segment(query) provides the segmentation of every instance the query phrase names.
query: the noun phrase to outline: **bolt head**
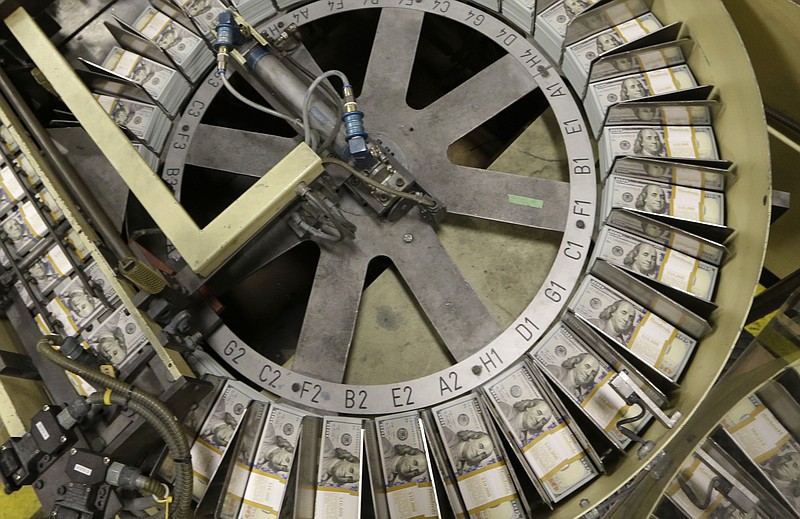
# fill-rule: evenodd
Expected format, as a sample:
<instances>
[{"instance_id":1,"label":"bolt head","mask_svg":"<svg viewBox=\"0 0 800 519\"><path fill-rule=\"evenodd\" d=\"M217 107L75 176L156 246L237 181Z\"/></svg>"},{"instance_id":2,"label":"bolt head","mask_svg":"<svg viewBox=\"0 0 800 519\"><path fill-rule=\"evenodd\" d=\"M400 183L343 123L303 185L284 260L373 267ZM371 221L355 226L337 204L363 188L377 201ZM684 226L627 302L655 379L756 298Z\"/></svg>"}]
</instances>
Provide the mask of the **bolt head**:
<instances>
[{"instance_id":1,"label":"bolt head","mask_svg":"<svg viewBox=\"0 0 800 519\"><path fill-rule=\"evenodd\" d=\"M19 480L23 477L19 474L15 474L14 477L15 480Z\"/></svg>"},{"instance_id":2,"label":"bolt head","mask_svg":"<svg viewBox=\"0 0 800 519\"><path fill-rule=\"evenodd\" d=\"M404 179L400 178L399 178L397 179L396 179L395 183L397 187L401 187L405 185L405 183Z\"/></svg>"},{"instance_id":3,"label":"bolt head","mask_svg":"<svg viewBox=\"0 0 800 519\"><path fill-rule=\"evenodd\" d=\"M403 236L403 240L405 243L409 243L413 242L413 238L414 239L412 234L406 234Z\"/></svg>"},{"instance_id":4,"label":"bolt head","mask_svg":"<svg viewBox=\"0 0 800 519\"><path fill-rule=\"evenodd\" d=\"M103 459L103 463L104 465L108 465L112 462L111 461L109 457L104 457Z\"/></svg>"},{"instance_id":5,"label":"bolt head","mask_svg":"<svg viewBox=\"0 0 800 519\"><path fill-rule=\"evenodd\" d=\"M366 157L369 152L366 143L365 139L361 136L356 136L348 139L348 150L353 157L358 158L362 158Z\"/></svg>"},{"instance_id":6,"label":"bolt head","mask_svg":"<svg viewBox=\"0 0 800 519\"><path fill-rule=\"evenodd\" d=\"M73 455L77 454L77 449L73 448L71 449L70 449L69 453L71 454L69 455Z\"/></svg>"},{"instance_id":7,"label":"bolt head","mask_svg":"<svg viewBox=\"0 0 800 519\"><path fill-rule=\"evenodd\" d=\"M59 442L62 443L62 444L67 442L67 437L63 435L59 437Z\"/></svg>"},{"instance_id":8,"label":"bolt head","mask_svg":"<svg viewBox=\"0 0 800 519\"><path fill-rule=\"evenodd\" d=\"M48 405L44 405L43 407L43 411L47 412L48 410L49 412L50 406Z\"/></svg>"}]
</instances>

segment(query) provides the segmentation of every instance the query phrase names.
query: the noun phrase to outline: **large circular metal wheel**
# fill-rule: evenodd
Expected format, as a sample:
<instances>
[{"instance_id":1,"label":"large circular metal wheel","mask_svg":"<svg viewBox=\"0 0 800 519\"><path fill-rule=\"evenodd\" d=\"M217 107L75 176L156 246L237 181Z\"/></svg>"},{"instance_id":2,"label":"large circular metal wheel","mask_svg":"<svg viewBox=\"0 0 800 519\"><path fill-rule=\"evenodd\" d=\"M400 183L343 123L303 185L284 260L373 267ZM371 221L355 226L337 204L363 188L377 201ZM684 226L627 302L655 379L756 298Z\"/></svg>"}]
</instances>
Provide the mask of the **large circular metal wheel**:
<instances>
[{"instance_id":1,"label":"large circular metal wheel","mask_svg":"<svg viewBox=\"0 0 800 519\"><path fill-rule=\"evenodd\" d=\"M208 345L241 375L273 393L300 404L349 414L381 414L430 406L470 391L519 359L560 315L583 269L595 223L597 200L593 150L583 117L567 85L543 55L520 34L499 19L475 7L450 0L325 0L306 5L259 28L266 34L276 33L293 23L299 25L304 44L290 56L314 72L341 68L351 77L369 134L383 143L430 194L444 203L448 213L440 226L431 226L414 209L396 222L382 221L342 189L342 210L358 229L354 241L337 243L298 239L286 223L287 215L276 220L224 269L208 281L226 306L223 325L208 337ZM198 221L209 217L204 211L244 190L298 142L287 125L261 118L243 125L238 114L248 109L225 98L218 79L211 75L195 94L177 125L162 173ZM447 63L449 73L430 72ZM291 370L281 363L291 357Z\"/></svg>"}]
</instances>

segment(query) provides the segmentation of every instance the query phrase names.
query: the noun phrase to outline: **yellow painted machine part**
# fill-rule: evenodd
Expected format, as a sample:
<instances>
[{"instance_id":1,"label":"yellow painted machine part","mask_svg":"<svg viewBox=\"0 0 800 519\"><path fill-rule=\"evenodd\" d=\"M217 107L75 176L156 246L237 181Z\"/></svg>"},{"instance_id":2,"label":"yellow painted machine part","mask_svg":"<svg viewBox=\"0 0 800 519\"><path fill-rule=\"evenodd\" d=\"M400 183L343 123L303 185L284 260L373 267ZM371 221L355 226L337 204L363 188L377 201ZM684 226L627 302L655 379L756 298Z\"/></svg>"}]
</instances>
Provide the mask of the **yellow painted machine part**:
<instances>
[{"instance_id":1,"label":"yellow painted machine part","mask_svg":"<svg viewBox=\"0 0 800 519\"><path fill-rule=\"evenodd\" d=\"M219 267L290 203L296 196L294 189L301 182L309 183L322 173L323 168L319 157L306 144L301 144L259 180L204 228L200 229L167 187L134 148L123 132L109 117L71 67L22 6L5 19L6 24L36 65L122 178L159 227L175 246L191 268L201 276L206 277Z\"/></svg>"},{"instance_id":2,"label":"yellow painted machine part","mask_svg":"<svg viewBox=\"0 0 800 519\"><path fill-rule=\"evenodd\" d=\"M751 304L763 262L769 228L771 197L770 159L766 122L758 86L750 61L733 21L721 2L717 0L654 0L653 13L664 23L683 21L697 44L688 62L699 82L717 86L723 107L714 125L721 156L737 163L738 180L727 192L727 224L737 231L732 242L736 255L721 269L721 281L716 298L720 308L713 316L715 330L699 344L691 365L681 381L681 389L673 407L685 416L675 429L669 431L657 422L649 428L644 438L658 443L655 453L643 461L638 460L633 448L627 458L610 476L604 477L576 494L548 516L560 518L577 517L601 503L639 472L660 450L668 446L681 429L691 427L693 421L698 419L698 407L710 390L712 382L717 378L743 326ZM645 517L649 515L628 514L627 517ZM764 371L774 375L774 367ZM744 382L755 382L748 377Z\"/></svg>"},{"instance_id":3,"label":"yellow painted machine part","mask_svg":"<svg viewBox=\"0 0 800 519\"><path fill-rule=\"evenodd\" d=\"M799 122L800 120L800 55L797 51L800 46L800 4L793 0L724 0L750 53L756 75L760 85L765 103ZM789 211L774 224L771 232L767 258L765 266L779 277L785 277L800 267L800 235L797 231L797 223L800 219L800 205L795 200ZM771 139L773 155L772 160L775 189L797 194L800 190L800 175L797 176L798 150L777 139ZM797 139L798 135L786 132L788 136ZM775 129L784 130L777 123Z\"/></svg>"}]
</instances>

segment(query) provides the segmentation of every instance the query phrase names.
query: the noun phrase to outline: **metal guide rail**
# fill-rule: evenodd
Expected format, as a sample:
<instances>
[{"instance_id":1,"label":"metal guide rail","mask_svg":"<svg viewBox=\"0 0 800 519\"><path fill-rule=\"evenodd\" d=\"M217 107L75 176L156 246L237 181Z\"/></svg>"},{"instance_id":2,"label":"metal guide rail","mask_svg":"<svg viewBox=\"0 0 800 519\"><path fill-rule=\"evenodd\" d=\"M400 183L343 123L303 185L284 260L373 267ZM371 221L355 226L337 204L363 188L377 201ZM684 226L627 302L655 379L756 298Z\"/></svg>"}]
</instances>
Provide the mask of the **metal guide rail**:
<instances>
[{"instance_id":1,"label":"metal guide rail","mask_svg":"<svg viewBox=\"0 0 800 519\"><path fill-rule=\"evenodd\" d=\"M9 110L2 121L10 136L4 159L21 196L10 201L5 221L24 221L35 243L18 245L10 223L0 244L8 260L6 284L16 283L13 305L27 305L43 333L62 335L61 354L94 365L109 364L119 379L155 394L185 421L193 466L193 492L179 482L189 456L148 457L139 449L120 459L173 484L181 516L193 497L197 514L244 518L259 511L275 517L284 510L302 517L477 517L586 513L647 465L670 440L670 429L690 416L722 365L730 344L726 337L741 310L722 307L726 270L748 276L757 263L730 254L737 241L761 242L760 217L745 223L730 212L730 202L760 193L760 179L741 179L755 161L721 141L731 133L718 99L742 95L710 83L698 33L679 22L680 13L657 1L541 2L533 7L508 3L481 7L453 1L341 1L267 7L258 2L124 2L87 27L107 29L96 46L80 46L81 33L56 49L22 8L5 22L69 111L66 123L87 134L141 203L109 210L126 212L126 235L137 258L103 250L102 239L87 240L93 262L62 246L69 228L92 231L57 180L66 173L48 171ZM394 266L448 360L403 377L352 383L359 323L378 261ZM451 251L449 223L468 220L506 225L549 236L544 269L513 315L502 315ZM456 161L452 151L484 131L503 142L488 153L501 154L520 132L499 130L522 108L541 115L560 151L555 174L533 177L488 161ZM272 303L246 307L279 277L294 287L287 265L311 250L317 257L296 330L258 332L259 308L284 311ZM437 93L420 93L415 62L437 45L437 33L464 39L476 54L454 59L455 79ZM111 461L142 441L141 419L112 413L102 422L57 424L103 440L95 451ZM80 481L88 489L111 484L116 501L74 506L42 489L54 511L108 514L140 506L132 496L143 487L121 482L116 468L101 479ZM324 53L327 31L364 25L375 32L360 69ZM13 146L19 144L70 225L61 224L38 203ZM234 189L206 212L198 181ZM97 405L104 384L70 375L78 393ZM20 479L53 482L51 459ZM32 265L50 266L64 280L39 281ZM59 446L51 454L61 464L86 447ZM28 224L27 203L42 222L40 230ZM138 293L116 278L123 275L140 285ZM227 116L232 111L254 119L244 124ZM235 180L218 183L207 172ZM532 120L516 121L522 131Z\"/></svg>"}]
</instances>

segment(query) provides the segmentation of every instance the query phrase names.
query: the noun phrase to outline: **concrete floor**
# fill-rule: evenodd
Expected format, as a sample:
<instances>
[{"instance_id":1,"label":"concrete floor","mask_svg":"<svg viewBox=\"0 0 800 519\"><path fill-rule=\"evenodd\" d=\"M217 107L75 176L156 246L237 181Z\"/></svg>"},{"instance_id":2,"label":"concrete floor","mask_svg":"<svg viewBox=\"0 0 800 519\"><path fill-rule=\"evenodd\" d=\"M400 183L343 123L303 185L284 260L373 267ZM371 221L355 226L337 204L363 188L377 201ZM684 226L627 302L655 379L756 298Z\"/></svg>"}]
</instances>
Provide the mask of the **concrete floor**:
<instances>
[{"instance_id":1,"label":"concrete floor","mask_svg":"<svg viewBox=\"0 0 800 519\"><path fill-rule=\"evenodd\" d=\"M47 516L40 508L39 502L32 487L25 487L25 488L11 495L0 495L0 519L33 519L46 518Z\"/></svg>"}]
</instances>

